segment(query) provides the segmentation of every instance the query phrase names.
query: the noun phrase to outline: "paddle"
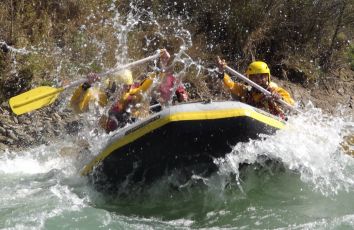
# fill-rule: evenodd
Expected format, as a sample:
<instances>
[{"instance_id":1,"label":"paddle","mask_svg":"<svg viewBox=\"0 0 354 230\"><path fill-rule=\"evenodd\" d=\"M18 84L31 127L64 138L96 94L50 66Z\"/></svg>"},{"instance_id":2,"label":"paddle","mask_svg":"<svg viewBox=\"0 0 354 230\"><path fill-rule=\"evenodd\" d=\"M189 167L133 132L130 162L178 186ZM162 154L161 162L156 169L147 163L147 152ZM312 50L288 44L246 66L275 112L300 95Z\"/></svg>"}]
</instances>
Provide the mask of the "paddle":
<instances>
[{"instance_id":1,"label":"paddle","mask_svg":"<svg viewBox=\"0 0 354 230\"><path fill-rule=\"evenodd\" d=\"M226 66L223 67L229 72L235 75L242 80L246 82L257 89L261 92L267 96L272 96L272 93L271 93L259 85L252 81L248 78L226 65ZM278 102L287 108L297 112L299 113L303 113L301 111L297 109L293 106L283 100L279 98L275 98Z\"/></svg>"},{"instance_id":2,"label":"paddle","mask_svg":"<svg viewBox=\"0 0 354 230\"><path fill-rule=\"evenodd\" d=\"M56 88L48 86L41 86L21 94L13 97L9 99L9 104L12 110L16 115L20 115L43 107L52 104L57 98L60 92L65 90L82 84L88 80L86 79L81 79L76 81L75 81L68 85L64 87L60 88ZM157 58L160 56L160 49L156 54L130 63L125 65L119 66L115 68L111 69L97 75L99 78L103 78L115 72L132 67Z\"/></svg>"}]
</instances>

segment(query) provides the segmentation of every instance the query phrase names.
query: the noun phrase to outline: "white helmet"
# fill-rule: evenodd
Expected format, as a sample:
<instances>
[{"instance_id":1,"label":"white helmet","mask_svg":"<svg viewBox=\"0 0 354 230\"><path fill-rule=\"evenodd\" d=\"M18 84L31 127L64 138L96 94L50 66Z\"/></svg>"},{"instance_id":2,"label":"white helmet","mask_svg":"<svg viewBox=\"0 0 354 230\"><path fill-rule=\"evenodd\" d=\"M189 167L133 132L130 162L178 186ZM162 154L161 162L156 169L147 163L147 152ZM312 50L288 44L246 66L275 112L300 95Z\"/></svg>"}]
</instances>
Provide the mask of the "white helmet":
<instances>
[{"instance_id":1,"label":"white helmet","mask_svg":"<svg viewBox=\"0 0 354 230\"><path fill-rule=\"evenodd\" d=\"M105 82L108 87L112 85L114 83L117 85L123 84L127 84L129 85L133 84L133 79L131 70L125 69L111 75Z\"/></svg>"}]
</instances>

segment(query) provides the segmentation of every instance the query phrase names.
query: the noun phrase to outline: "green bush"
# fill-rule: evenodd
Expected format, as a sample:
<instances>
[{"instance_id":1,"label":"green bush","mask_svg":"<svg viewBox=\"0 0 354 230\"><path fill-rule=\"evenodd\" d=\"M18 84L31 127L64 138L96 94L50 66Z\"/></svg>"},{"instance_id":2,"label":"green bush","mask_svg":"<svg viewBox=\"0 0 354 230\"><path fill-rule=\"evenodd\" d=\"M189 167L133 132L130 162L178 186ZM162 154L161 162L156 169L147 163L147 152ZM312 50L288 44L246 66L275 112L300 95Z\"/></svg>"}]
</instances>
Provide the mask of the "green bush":
<instances>
[{"instance_id":1,"label":"green bush","mask_svg":"<svg viewBox=\"0 0 354 230\"><path fill-rule=\"evenodd\" d=\"M5 94L4 96L5 91L3 87L3 86L5 82L5 77L6 67L8 64L5 58L5 54L4 53L0 51L0 105L5 99Z\"/></svg>"},{"instance_id":2,"label":"green bush","mask_svg":"<svg viewBox=\"0 0 354 230\"><path fill-rule=\"evenodd\" d=\"M354 72L354 45L352 45L349 47L348 56L348 57L350 65L351 70L353 70Z\"/></svg>"}]
</instances>

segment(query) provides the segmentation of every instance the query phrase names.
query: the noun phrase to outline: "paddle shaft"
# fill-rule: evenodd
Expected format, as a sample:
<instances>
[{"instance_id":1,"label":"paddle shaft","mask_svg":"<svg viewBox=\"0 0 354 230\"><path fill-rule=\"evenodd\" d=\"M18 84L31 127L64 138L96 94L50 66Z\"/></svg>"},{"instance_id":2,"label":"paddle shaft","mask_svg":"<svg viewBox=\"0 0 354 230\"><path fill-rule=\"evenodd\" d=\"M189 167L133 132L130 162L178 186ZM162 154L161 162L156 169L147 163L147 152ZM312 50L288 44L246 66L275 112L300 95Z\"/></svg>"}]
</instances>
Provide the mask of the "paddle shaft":
<instances>
[{"instance_id":1,"label":"paddle shaft","mask_svg":"<svg viewBox=\"0 0 354 230\"><path fill-rule=\"evenodd\" d=\"M136 65L138 65L157 58L160 56L160 51L159 51L154 55L152 55L148 57L132 62L106 71L99 74L98 75L99 78L104 78L110 74L126 69L127 69ZM68 85L63 88L63 90L77 86L87 81L87 79L82 79L75 81Z\"/></svg>"},{"instance_id":2,"label":"paddle shaft","mask_svg":"<svg viewBox=\"0 0 354 230\"><path fill-rule=\"evenodd\" d=\"M228 66L225 66L225 69L229 72L235 75L240 79L246 82L257 89L261 92L267 96L272 96L272 93L271 93L259 85L252 81L251 80L240 73L236 71ZM294 107L283 100L281 99L276 99L278 102L287 108L288 108L297 112L301 113L302 112L295 108Z\"/></svg>"},{"instance_id":3,"label":"paddle shaft","mask_svg":"<svg viewBox=\"0 0 354 230\"><path fill-rule=\"evenodd\" d=\"M57 88L42 86L21 94L11 98L10 97L9 104L13 112L18 115L37 109L50 104L55 101L59 93L65 90L85 83L87 80L86 78L75 81L70 84L66 86L61 88ZM121 70L126 69L139 64L158 58L160 55L160 50L156 54L121 66L108 70L102 73L98 74L98 78L101 79L112 73L117 72Z\"/></svg>"},{"instance_id":4,"label":"paddle shaft","mask_svg":"<svg viewBox=\"0 0 354 230\"><path fill-rule=\"evenodd\" d=\"M42 98L48 97L61 92L65 90L66 89L74 87L82 84L86 82L88 80L86 79L81 79L76 81L75 81L68 85L62 88L58 88L57 91L51 92L32 99L16 105L14 108L22 106L26 104L31 103L37 100L44 99ZM143 63L150 60L156 59L160 54L158 53L156 54L137 61L132 62L128 64L111 69L97 75L101 78L103 78L108 75L115 72L132 67L133 66Z\"/></svg>"}]
</instances>

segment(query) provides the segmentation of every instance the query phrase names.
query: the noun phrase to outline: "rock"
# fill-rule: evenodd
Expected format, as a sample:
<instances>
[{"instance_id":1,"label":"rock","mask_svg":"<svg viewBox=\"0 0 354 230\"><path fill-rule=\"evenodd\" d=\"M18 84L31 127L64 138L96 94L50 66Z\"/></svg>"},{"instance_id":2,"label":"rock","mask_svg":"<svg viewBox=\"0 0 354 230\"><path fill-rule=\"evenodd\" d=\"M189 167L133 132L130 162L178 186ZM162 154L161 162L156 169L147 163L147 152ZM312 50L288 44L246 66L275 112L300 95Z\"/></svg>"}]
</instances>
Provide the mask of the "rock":
<instances>
[{"instance_id":1,"label":"rock","mask_svg":"<svg viewBox=\"0 0 354 230\"><path fill-rule=\"evenodd\" d=\"M339 94L343 96L345 92L343 88L339 88L337 91Z\"/></svg>"},{"instance_id":2,"label":"rock","mask_svg":"<svg viewBox=\"0 0 354 230\"><path fill-rule=\"evenodd\" d=\"M30 142L31 143L35 141L33 137L20 130L16 130L17 135L19 139L24 140L27 142Z\"/></svg>"},{"instance_id":3,"label":"rock","mask_svg":"<svg viewBox=\"0 0 354 230\"><path fill-rule=\"evenodd\" d=\"M50 117L45 116L41 118L43 119L42 120L51 122L54 120Z\"/></svg>"},{"instance_id":4,"label":"rock","mask_svg":"<svg viewBox=\"0 0 354 230\"><path fill-rule=\"evenodd\" d=\"M350 136L346 136L343 138L343 142L341 143L340 144L342 148L343 152L354 157L354 135L348 135Z\"/></svg>"},{"instance_id":5,"label":"rock","mask_svg":"<svg viewBox=\"0 0 354 230\"><path fill-rule=\"evenodd\" d=\"M62 120L62 119L59 114L55 112L55 114L54 112L52 116L53 120L54 120L58 122Z\"/></svg>"},{"instance_id":6,"label":"rock","mask_svg":"<svg viewBox=\"0 0 354 230\"><path fill-rule=\"evenodd\" d=\"M2 143L7 142L7 141L9 138L5 136L1 135L0 136L0 143Z\"/></svg>"},{"instance_id":7,"label":"rock","mask_svg":"<svg viewBox=\"0 0 354 230\"><path fill-rule=\"evenodd\" d=\"M13 123L10 125L8 126L11 127L12 130L22 129L24 127L22 125Z\"/></svg>"},{"instance_id":8,"label":"rock","mask_svg":"<svg viewBox=\"0 0 354 230\"><path fill-rule=\"evenodd\" d=\"M10 148L6 145L0 142L0 152L4 151L2 152L4 152L8 149Z\"/></svg>"},{"instance_id":9,"label":"rock","mask_svg":"<svg viewBox=\"0 0 354 230\"><path fill-rule=\"evenodd\" d=\"M4 101L1 105L1 107L5 109L9 109L9 105L7 101ZM8 115L10 113L6 110L2 112L7 112Z\"/></svg>"},{"instance_id":10,"label":"rock","mask_svg":"<svg viewBox=\"0 0 354 230\"><path fill-rule=\"evenodd\" d=\"M63 128L66 124L67 123L62 120L57 123L58 127Z\"/></svg>"},{"instance_id":11,"label":"rock","mask_svg":"<svg viewBox=\"0 0 354 230\"><path fill-rule=\"evenodd\" d=\"M15 134L13 130L7 130L7 133L8 137L9 137L14 140L17 141L19 140L17 136Z\"/></svg>"},{"instance_id":12,"label":"rock","mask_svg":"<svg viewBox=\"0 0 354 230\"><path fill-rule=\"evenodd\" d=\"M19 122L16 116L13 116L13 120L17 125Z\"/></svg>"},{"instance_id":13,"label":"rock","mask_svg":"<svg viewBox=\"0 0 354 230\"><path fill-rule=\"evenodd\" d=\"M26 120L25 116L19 116L17 119L19 123L24 124Z\"/></svg>"},{"instance_id":14,"label":"rock","mask_svg":"<svg viewBox=\"0 0 354 230\"><path fill-rule=\"evenodd\" d=\"M5 135L6 135L6 129L0 126L0 134Z\"/></svg>"},{"instance_id":15,"label":"rock","mask_svg":"<svg viewBox=\"0 0 354 230\"><path fill-rule=\"evenodd\" d=\"M9 137L7 137L6 141L4 142L10 146L14 144L14 140Z\"/></svg>"},{"instance_id":16,"label":"rock","mask_svg":"<svg viewBox=\"0 0 354 230\"><path fill-rule=\"evenodd\" d=\"M78 139L77 144L78 146L83 149L89 149L90 147L90 145L88 141L83 139L79 140Z\"/></svg>"},{"instance_id":17,"label":"rock","mask_svg":"<svg viewBox=\"0 0 354 230\"><path fill-rule=\"evenodd\" d=\"M74 147L66 146L62 148L61 148L59 152L60 156L65 157L72 157L76 158L79 153L79 149L78 147Z\"/></svg>"},{"instance_id":18,"label":"rock","mask_svg":"<svg viewBox=\"0 0 354 230\"><path fill-rule=\"evenodd\" d=\"M57 129L53 129L53 132L55 136L59 136L61 133L61 131Z\"/></svg>"},{"instance_id":19,"label":"rock","mask_svg":"<svg viewBox=\"0 0 354 230\"><path fill-rule=\"evenodd\" d=\"M21 118L18 118L19 123L21 124L30 125L31 124L31 120L29 118L23 117L19 117Z\"/></svg>"},{"instance_id":20,"label":"rock","mask_svg":"<svg viewBox=\"0 0 354 230\"><path fill-rule=\"evenodd\" d=\"M0 118L2 119L1 120L3 124L12 124L13 122L8 116L4 116Z\"/></svg>"},{"instance_id":21,"label":"rock","mask_svg":"<svg viewBox=\"0 0 354 230\"><path fill-rule=\"evenodd\" d=\"M69 122L65 125L65 129L67 133L72 134L77 134L81 128L82 128L83 124L76 120L72 120L74 121Z\"/></svg>"},{"instance_id":22,"label":"rock","mask_svg":"<svg viewBox=\"0 0 354 230\"><path fill-rule=\"evenodd\" d=\"M44 125L45 131L49 133L51 129L52 125L52 122L47 120L47 121L44 122Z\"/></svg>"}]
</instances>

